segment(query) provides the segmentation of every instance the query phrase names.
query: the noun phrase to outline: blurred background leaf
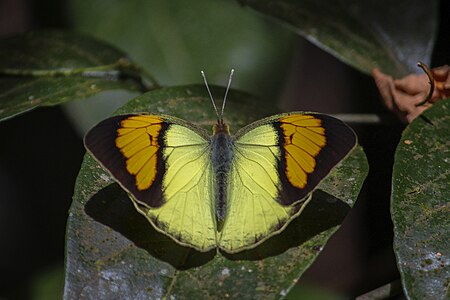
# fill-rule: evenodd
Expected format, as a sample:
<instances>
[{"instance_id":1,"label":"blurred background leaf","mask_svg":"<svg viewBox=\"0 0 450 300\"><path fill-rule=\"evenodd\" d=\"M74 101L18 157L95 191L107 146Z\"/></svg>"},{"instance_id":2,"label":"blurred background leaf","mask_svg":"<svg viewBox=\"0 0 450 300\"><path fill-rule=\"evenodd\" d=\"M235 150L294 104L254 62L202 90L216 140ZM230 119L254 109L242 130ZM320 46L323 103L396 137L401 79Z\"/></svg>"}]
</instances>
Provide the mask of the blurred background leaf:
<instances>
[{"instance_id":1,"label":"blurred background leaf","mask_svg":"<svg viewBox=\"0 0 450 300\"><path fill-rule=\"evenodd\" d=\"M386 0L377 1L365 0L361 1L335 0L320 1L308 0L293 1L289 0L238 0L243 4L247 5L266 15L274 17L289 24L293 30L321 48L337 57L344 62L364 73L370 74L373 68L378 67L385 73L395 76L403 76L407 74L416 72L415 67L416 61L421 60L429 65L431 59L437 28L438 3L434 0L427 1L415 0L411 1L407 0L394 1Z\"/></svg>"},{"instance_id":2,"label":"blurred background leaf","mask_svg":"<svg viewBox=\"0 0 450 300\"><path fill-rule=\"evenodd\" d=\"M38 31L0 39L0 120L4 120L25 112L40 106L49 106L84 98L106 91L120 89L135 91L147 90L157 83L150 78L149 87L145 86L140 70L129 61L125 54L111 46L93 38L66 31L57 31Z\"/></svg>"},{"instance_id":3,"label":"blurred background leaf","mask_svg":"<svg viewBox=\"0 0 450 300\"><path fill-rule=\"evenodd\" d=\"M394 247L405 293L409 299L445 299L449 297L450 262L449 250L450 246L449 234L450 222L448 215L450 207L450 191L449 187L450 177L450 109L449 98L436 103L408 126L403 133L395 155L395 160L393 169L391 209L394 226Z\"/></svg>"},{"instance_id":4,"label":"blurred background leaf","mask_svg":"<svg viewBox=\"0 0 450 300\"><path fill-rule=\"evenodd\" d=\"M35 300L61 299L63 295L64 281L65 275L63 266L57 265L52 266L48 267L35 276L35 279L31 288L31 299Z\"/></svg>"},{"instance_id":5,"label":"blurred background leaf","mask_svg":"<svg viewBox=\"0 0 450 300\"><path fill-rule=\"evenodd\" d=\"M347 298L342 295L337 294L327 290L322 287L312 284L305 284L301 286L297 285L292 288L292 289L289 293L284 299L289 300L297 300L301 299L314 300L343 300Z\"/></svg>"},{"instance_id":6,"label":"blurred background leaf","mask_svg":"<svg viewBox=\"0 0 450 300\"><path fill-rule=\"evenodd\" d=\"M270 99L279 93L291 55L293 35L282 28L249 13L233 1L219 1L201 0L193 2L178 0L168 1L160 0L138 1L140 0L120 1L95 0L91 1L70 0L70 7L72 11L72 24L76 29L107 40L123 49L138 63L158 76L158 81L163 85L178 85L201 83L200 69L205 71L210 82L223 84L231 68L237 68L233 83L233 87Z\"/></svg>"},{"instance_id":7,"label":"blurred background leaf","mask_svg":"<svg viewBox=\"0 0 450 300\"><path fill-rule=\"evenodd\" d=\"M249 92L261 97L264 101L275 102L284 82L288 66L292 55L294 34L244 10L235 1L218 1L202 0L190 2L179 0L168 1L160 0L142 1L138 0L122 1L96 0L91 1L69 0L69 6L72 12L71 23L75 29L106 40L125 50L136 63L155 74L159 83L166 86L203 83L200 71L204 70L210 83L225 85L231 68L235 68L236 72L233 81L233 87ZM106 97L98 97L90 102L86 110L86 103L72 103L67 106L81 132L84 132L98 121L91 114L101 114L103 119L119 106L110 104Z\"/></svg>"}]
</instances>

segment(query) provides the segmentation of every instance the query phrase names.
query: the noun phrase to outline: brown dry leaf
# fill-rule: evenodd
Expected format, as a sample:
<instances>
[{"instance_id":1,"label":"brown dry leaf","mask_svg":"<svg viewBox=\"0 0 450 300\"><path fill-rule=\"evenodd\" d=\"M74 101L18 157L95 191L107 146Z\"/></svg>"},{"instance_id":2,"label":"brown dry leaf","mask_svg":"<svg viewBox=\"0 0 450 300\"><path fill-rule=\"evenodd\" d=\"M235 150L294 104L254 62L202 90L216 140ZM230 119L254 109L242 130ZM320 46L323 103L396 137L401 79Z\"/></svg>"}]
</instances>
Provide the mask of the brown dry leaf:
<instances>
[{"instance_id":1,"label":"brown dry leaf","mask_svg":"<svg viewBox=\"0 0 450 300\"><path fill-rule=\"evenodd\" d=\"M435 102L450 96L450 67L447 65L432 69L432 73L435 81L435 89L431 98L428 102L421 106L415 106L427 97L430 87L429 80L426 74L411 74L400 79L396 79L383 73L377 69L372 70L372 75L379 90L384 103L390 111L394 112L403 122L409 123Z\"/></svg>"}]
</instances>

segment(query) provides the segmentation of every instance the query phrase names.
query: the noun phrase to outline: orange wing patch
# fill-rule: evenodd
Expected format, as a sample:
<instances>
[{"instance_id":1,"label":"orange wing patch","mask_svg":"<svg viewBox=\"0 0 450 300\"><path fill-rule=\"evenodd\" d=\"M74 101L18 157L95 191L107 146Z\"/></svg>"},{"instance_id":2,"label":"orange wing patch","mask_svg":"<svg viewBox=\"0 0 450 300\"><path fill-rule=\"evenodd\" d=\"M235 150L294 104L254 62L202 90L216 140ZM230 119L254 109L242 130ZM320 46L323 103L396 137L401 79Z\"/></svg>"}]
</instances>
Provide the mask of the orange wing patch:
<instances>
[{"instance_id":1,"label":"orange wing patch","mask_svg":"<svg viewBox=\"0 0 450 300\"><path fill-rule=\"evenodd\" d=\"M316 169L316 158L319 153L326 145L326 140L325 131L321 120L311 115L302 115L296 114L280 118L280 126L283 132L284 138L284 143L286 166L286 175L291 184L296 187L302 189L308 184L308 174L311 174Z\"/></svg>"},{"instance_id":2,"label":"orange wing patch","mask_svg":"<svg viewBox=\"0 0 450 300\"><path fill-rule=\"evenodd\" d=\"M162 126L163 119L156 116L135 115L123 120L120 122L120 126L117 130L117 137L115 140L115 144L120 150L123 155L126 159L126 169L130 174L135 176L135 182L136 188L140 191L148 189L154 183L157 173L157 163L158 159L157 152L159 148L158 139Z\"/></svg>"}]
</instances>

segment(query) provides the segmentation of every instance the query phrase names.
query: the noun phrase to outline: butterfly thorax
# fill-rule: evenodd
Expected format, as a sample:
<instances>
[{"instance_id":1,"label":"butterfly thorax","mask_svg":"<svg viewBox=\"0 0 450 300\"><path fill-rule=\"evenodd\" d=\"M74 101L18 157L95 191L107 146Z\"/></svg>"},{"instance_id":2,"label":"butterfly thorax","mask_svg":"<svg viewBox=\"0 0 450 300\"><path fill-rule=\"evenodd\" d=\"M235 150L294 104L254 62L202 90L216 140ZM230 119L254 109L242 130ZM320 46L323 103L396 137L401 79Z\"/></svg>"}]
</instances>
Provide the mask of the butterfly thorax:
<instances>
[{"instance_id":1,"label":"butterfly thorax","mask_svg":"<svg viewBox=\"0 0 450 300\"><path fill-rule=\"evenodd\" d=\"M221 230L227 211L227 175L230 169L233 157L233 141L229 133L229 127L221 121L213 127L214 134L211 140L211 149L212 160L215 176L216 191L215 200L215 207L217 226L218 231Z\"/></svg>"}]
</instances>

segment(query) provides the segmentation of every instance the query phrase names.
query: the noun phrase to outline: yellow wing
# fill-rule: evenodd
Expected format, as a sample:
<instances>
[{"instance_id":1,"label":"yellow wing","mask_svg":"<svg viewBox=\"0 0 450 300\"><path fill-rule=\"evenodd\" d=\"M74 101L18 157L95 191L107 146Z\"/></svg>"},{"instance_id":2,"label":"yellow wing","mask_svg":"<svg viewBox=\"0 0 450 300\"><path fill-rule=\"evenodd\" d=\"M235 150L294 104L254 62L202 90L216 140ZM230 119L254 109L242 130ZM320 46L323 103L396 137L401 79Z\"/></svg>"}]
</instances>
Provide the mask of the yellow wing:
<instances>
[{"instance_id":1,"label":"yellow wing","mask_svg":"<svg viewBox=\"0 0 450 300\"><path fill-rule=\"evenodd\" d=\"M343 159L356 145L356 136L350 128L342 122L326 115L303 113L293 113L273 116L254 123L239 131L236 136L234 156L231 170L228 179L228 206L227 216L219 236L219 247L225 251L231 253L254 247L270 237L282 231L292 219L298 216L311 198L311 193L337 163Z\"/></svg>"},{"instance_id":2,"label":"yellow wing","mask_svg":"<svg viewBox=\"0 0 450 300\"><path fill-rule=\"evenodd\" d=\"M157 230L168 235L181 244L190 246L201 251L206 251L216 246L216 227L214 213L214 178L211 162L211 154L209 139L201 130L173 117L149 115L123 115L106 119L93 128L85 137L85 146L93 155L112 175L124 189L128 191L137 210L146 217Z\"/></svg>"}]
</instances>

